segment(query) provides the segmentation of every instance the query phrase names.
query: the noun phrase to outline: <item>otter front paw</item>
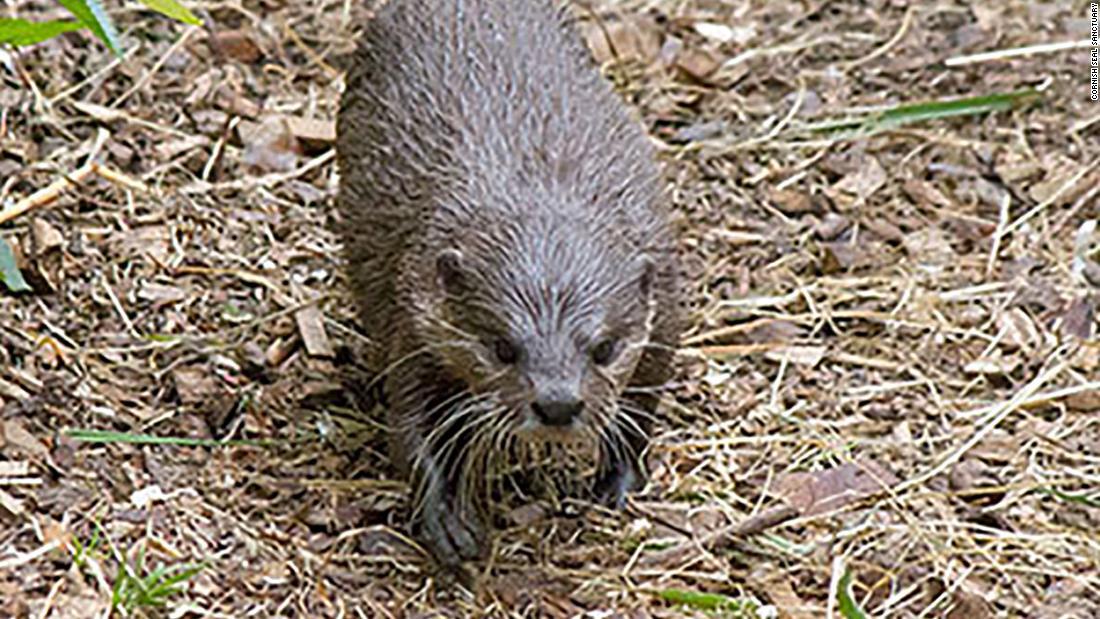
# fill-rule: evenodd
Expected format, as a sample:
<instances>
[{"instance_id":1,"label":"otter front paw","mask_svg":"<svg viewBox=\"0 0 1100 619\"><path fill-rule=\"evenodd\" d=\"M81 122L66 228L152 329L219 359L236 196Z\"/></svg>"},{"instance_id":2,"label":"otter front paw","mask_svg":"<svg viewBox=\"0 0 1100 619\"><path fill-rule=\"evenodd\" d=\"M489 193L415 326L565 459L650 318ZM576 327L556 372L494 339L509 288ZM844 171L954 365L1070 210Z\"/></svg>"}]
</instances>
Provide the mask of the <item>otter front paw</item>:
<instances>
[{"instance_id":1,"label":"otter front paw","mask_svg":"<svg viewBox=\"0 0 1100 619\"><path fill-rule=\"evenodd\" d=\"M596 502L613 509L621 509L625 507L626 495L630 492L638 490L644 485L644 475L633 461L621 458L609 463L602 469L594 484L592 491Z\"/></svg>"},{"instance_id":2,"label":"otter front paw","mask_svg":"<svg viewBox=\"0 0 1100 619\"><path fill-rule=\"evenodd\" d=\"M419 517L414 522L414 532L439 564L448 567L457 566L464 561L480 559L486 554L486 537L484 524L479 516L471 510L461 510L456 508L451 500L426 501Z\"/></svg>"}]
</instances>

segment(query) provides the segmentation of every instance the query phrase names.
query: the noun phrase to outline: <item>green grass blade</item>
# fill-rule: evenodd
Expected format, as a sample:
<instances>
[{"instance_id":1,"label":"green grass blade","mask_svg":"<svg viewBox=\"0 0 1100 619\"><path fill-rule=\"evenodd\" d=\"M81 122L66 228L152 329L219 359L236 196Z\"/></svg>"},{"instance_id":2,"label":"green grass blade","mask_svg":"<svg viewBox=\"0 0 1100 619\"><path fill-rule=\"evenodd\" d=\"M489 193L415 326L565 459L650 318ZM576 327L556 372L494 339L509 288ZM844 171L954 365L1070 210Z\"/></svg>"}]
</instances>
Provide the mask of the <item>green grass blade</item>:
<instances>
[{"instance_id":1,"label":"green grass blade","mask_svg":"<svg viewBox=\"0 0 1100 619\"><path fill-rule=\"evenodd\" d=\"M841 615L846 619L867 619L867 616L854 600L851 596L850 589L852 576L850 571L845 571L839 583L837 594L838 609Z\"/></svg>"},{"instance_id":2,"label":"green grass blade","mask_svg":"<svg viewBox=\"0 0 1100 619\"><path fill-rule=\"evenodd\" d=\"M11 292L24 292L32 290L24 279L22 274L15 262L14 254L10 246L5 239L0 238L0 280Z\"/></svg>"},{"instance_id":3,"label":"green grass blade","mask_svg":"<svg viewBox=\"0 0 1100 619\"><path fill-rule=\"evenodd\" d=\"M724 595L676 589L663 589L658 592L658 596L664 601L705 611L721 611L750 612L755 609L755 604L730 598Z\"/></svg>"},{"instance_id":4,"label":"green grass blade","mask_svg":"<svg viewBox=\"0 0 1100 619\"><path fill-rule=\"evenodd\" d=\"M121 56L121 44L114 26L99 0L57 0L64 7L86 26L117 55Z\"/></svg>"},{"instance_id":5,"label":"green grass blade","mask_svg":"<svg viewBox=\"0 0 1100 619\"><path fill-rule=\"evenodd\" d=\"M885 110L843 119L833 119L807 125L804 129L816 132L830 133L846 130L854 131L863 136L906 125L951 117L977 115L1013 109L1039 99L1042 95L1039 91L1029 88L1010 92L978 96L942 101L931 101L899 105Z\"/></svg>"},{"instance_id":6,"label":"green grass blade","mask_svg":"<svg viewBox=\"0 0 1100 619\"><path fill-rule=\"evenodd\" d=\"M1033 89L1025 89L1013 92L979 96L947 101L937 101L903 105L882 112L875 122L885 125L895 126L949 117L982 114L998 111L1005 111L1039 98L1039 92Z\"/></svg>"},{"instance_id":7,"label":"green grass blade","mask_svg":"<svg viewBox=\"0 0 1100 619\"><path fill-rule=\"evenodd\" d=\"M1054 488L1039 488L1040 491L1063 501L1075 503L1089 507L1096 508L1100 508L1100 496L1091 496L1084 494L1069 494Z\"/></svg>"},{"instance_id":8,"label":"green grass blade","mask_svg":"<svg viewBox=\"0 0 1100 619\"><path fill-rule=\"evenodd\" d=\"M49 39L63 33L78 30L84 28L83 23L76 21L57 20L40 22L34 22L22 19L0 19L0 44L9 44L17 47L33 45Z\"/></svg>"},{"instance_id":9,"label":"green grass blade","mask_svg":"<svg viewBox=\"0 0 1100 619\"><path fill-rule=\"evenodd\" d=\"M227 440L203 439L183 437L172 437L98 430L71 429L63 431L65 435L80 441L103 443L120 443L158 445L169 445L193 447L257 446L262 447L273 445L279 442L275 440Z\"/></svg>"},{"instance_id":10,"label":"green grass blade","mask_svg":"<svg viewBox=\"0 0 1100 619\"><path fill-rule=\"evenodd\" d=\"M190 566L180 566L167 571L166 574L172 574L165 577L163 573L158 579L163 577L150 591L151 595L158 597L167 597L183 590L181 587L177 586L193 577L207 567L204 563Z\"/></svg>"},{"instance_id":11,"label":"green grass blade","mask_svg":"<svg viewBox=\"0 0 1100 619\"><path fill-rule=\"evenodd\" d=\"M201 26L204 23L187 8L174 0L140 0L145 6L166 16L181 22L197 26Z\"/></svg>"}]
</instances>

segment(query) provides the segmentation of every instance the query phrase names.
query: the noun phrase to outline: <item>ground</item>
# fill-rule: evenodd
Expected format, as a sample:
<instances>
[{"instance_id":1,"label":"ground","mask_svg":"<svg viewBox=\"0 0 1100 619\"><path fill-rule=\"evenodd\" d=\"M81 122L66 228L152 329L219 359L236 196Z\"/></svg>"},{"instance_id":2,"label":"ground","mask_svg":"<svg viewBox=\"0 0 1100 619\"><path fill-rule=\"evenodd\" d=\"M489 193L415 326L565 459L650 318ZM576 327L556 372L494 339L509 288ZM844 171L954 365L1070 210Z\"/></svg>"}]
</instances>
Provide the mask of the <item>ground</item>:
<instances>
[{"instance_id":1,"label":"ground","mask_svg":"<svg viewBox=\"0 0 1100 619\"><path fill-rule=\"evenodd\" d=\"M845 593L871 617L1100 617L1100 350L1095 309L1100 278L1094 222L1100 215L1100 105L1089 98L1088 49L1031 50L1012 56L951 60L981 52L1089 39L1088 3L672 0L577 3L581 27L605 73L651 134L669 178L669 201L682 222L692 321L649 460L653 479L622 514L541 495L510 497L488 564L472 567L471 592L437 577L404 535L405 488L388 465L378 415L364 396L361 345L345 290L330 201L339 180L330 145L344 53L350 50L364 13L351 2L201 3L205 27L193 28L108 1L127 46L119 59L81 32L0 57L0 238L13 249L31 292L0 292L0 616L90 617L116 613L142 616L457 617L668 617L745 612L796 618L854 615ZM873 113L904 104L1023 91L1038 91L988 113L889 124ZM846 134L807 127L860 113L879 119ZM53 4L15 1L2 16L50 17ZM716 593L733 600L714 612L694 593ZM164 590L166 574L180 575L175 590Z\"/></svg>"}]
</instances>

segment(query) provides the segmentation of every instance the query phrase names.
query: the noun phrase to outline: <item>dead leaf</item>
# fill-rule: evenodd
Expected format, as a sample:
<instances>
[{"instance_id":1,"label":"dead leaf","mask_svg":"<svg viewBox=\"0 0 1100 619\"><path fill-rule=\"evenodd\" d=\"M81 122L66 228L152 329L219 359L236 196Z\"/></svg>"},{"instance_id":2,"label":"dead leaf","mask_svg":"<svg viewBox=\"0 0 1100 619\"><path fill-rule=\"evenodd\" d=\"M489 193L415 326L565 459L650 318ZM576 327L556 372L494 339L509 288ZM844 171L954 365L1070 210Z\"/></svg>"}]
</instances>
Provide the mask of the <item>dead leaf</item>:
<instances>
[{"instance_id":1,"label":"dead leaf","mask_svg":"<svg viewBox=\"0 0 1100 619\"><path fill-rule=\"evenodd\" d=\"M822 241L833 241L841 237L842 234L850 228L851 224L850 220L842 215L835 213L827 213L818 224L814 225L814 232Z\"/></svg>"},{"instance_id":2,"label":"dead leaf","mask_svg":"<svg viewBox=\"0 0 1100 619\"><path fill-rule=\"evenodd\" d=\"M944 619L992 619L994 615L991 605L983 598L973 593L958 589L952 594L951 606Z\"/></svg>"},{"instance_id":3,"label":"dead leaf","mask_svg":"<svg viewBox=\"0 0 1100 619\"><path fill-rule=\"evenodd\" d=\"M791 579L784 571L773 564L764 563L752 571L749 576L749 583L757 590L765 592L773 606L779 610L779 618L784 619L817 619L818 615L808 610L811 606L797 594Z\"/></svg>"},{"instance_id":4,"label":"dead leaf","mask_svg":"<svg viewBox=\"0 0 1100 619\"><path fill-rule=\"evenodd\" d=\"M528 527L546 517L547 511L545 506L537 502L533 502L522 505L511 510L507 514L508 521L519 527Z\"/></svg>"},{"instance_id":5,"label":"dead leaf","mask_svg":"<svg viewBox=\"0 0 1100 619\"><path fill-rule=\"evenodd\" d=\"M212 46L226 56L233 59L246 64L253 64L262 58L263 52L250 33L243 30L224 30L214 33L210 38Z\"/></svg>"},{"instance_id":6,"label":"dead leaf","mask_svg":"<svg viewBox=\"0 0 1100 619\"><path fill-rule=\"evenodd\" d=\"M1018 307L1013 307L999 314L995 321L999 332L1002 345L1011 350L1017 349L1025 351L1031 351L1041 345L1043 339L1041 334L1034 322L1024 310Z\"/></svg>"},{"instance_id":7,"label":"dead leaf","mask_svg":"<svg viewBox=\"0 0 1100 619\"><path fill-rule=\"evenodd\" d=\"M874 264L874 257L880 254L878 244L862 243L858 245L846 242L821 243L822 254L821 263L822 272L826 274L851 271L870 266Z\"/></svg>"},{"instance_id":8,"label":"dead leaf","mask_svg":"<svg viewBox=\"0 0 1100 619\"><path fill-rule=\"evenodd\" d=\"M697 82L704 83L721 65L721 59L716 55L706 50L690 48L685 50L677 57L676 66L684 74Z\"/></svg>"},{"instance_id":9,"label":"dead leaf","mask_svg":"<svg viewBox=\"0 0 1100 619\"><path fill-rule=\"evenodd\" d=\"M35 218L32 222L31 230L32 254L35 257L41 257L63 246L64 242L64 238L60 231L59 231L47 221L41 218Z\"/></svg>"},{"instance_id":10,"label":"dead leaf","mask_svg":"<svg viewBox=\"0 0 1100 619\"><path fill-rule=\"evenodd\" d=\"M815 205L806 191L787 189L773 189L768 194L768 198L778 210L787 215L797 215L815 211Z\"/></svg>"},{"instance_id":11,"label":"dead leaf","mask_svg":"<svg viewBox=\"0 0 1100 619\"><path fill-rule=\"evenodd\" d=\"M646 64L652 63L657 57L662 47L663 35L662 29L651 18L644 16L634 16L621 20L606 22L601 24L591 23L586 26L584 33L586 41L595 60L601 65L616 59L624 61L639 61Z\"/></svg>"},{"instance_id":12,"label":"dead leaf","mask_svg":"<svg viewBox=\"0 0 1100 619\"><path fill-rule=\"evenodd\" d=\"M865 459L855 463L846 463L838 467L821 471L784 474L776 482L776 491L786 502L803 516L812 516L829 512L880 492L886 487L896 485L899 481L891 472L875 462Z\"/></svg>"},{"instance_id":13,"label":"dead leaf","mask_svg":"<svg viewBox=\"0 0 1100 619\"><path fill-rule=\"evenodd\" d=\"M208 136L202 135L185 136L178 139L158 143L154 145L153 150L158 160L163 162L168 161L190 151L208 146L211 140Z\"/></svg>"},{"instance_id":14,"label":"dead leaf","mask_svg":"<svg viewBox=\"0 0 1100 619\"><path fill-rule=\"evenodd\" d=\"M1095 310L1093 298L1089 296L1082 296L1070 302L1062 318L1061 329L1064 334L1083 340L1088 340L1092 338L1095 324Z\"/></svg>"},{"instance_id":15,"label":"dead leaf","mask_svg":"<svg viewBox=\"0 0 1100 619\"><path fill-rule=\"evenodd\" d=\"M5 442L5 452L11 454L20 454L45 458L48 454L48 449L44 444L28 431L22 421L17 419L9 419L4 422L3 427Z\"/></svg>"},{"instance_id":16,"label":"dead leaf","mask_svg":"<svg viewBox=\"0 0 1100 619\"><path fill-rule=\"evenodd\" d=\"M917 179L909 179L902 184L903 189L913 202L919 206L931 206L941 208L950 208L953 204L945 195L929 182Z\"/></svg>"},{"instance_id":17,"label":"dead leaf","mask_svg":"<svg viewBox=\"0 0 1100 619\"><path fill-rule=\"evenodd\" d=\"M113 246L118 256L126 258L133 258L144 255L148 255L161 264L165 264L170 250L170 243L169 230L165 226L151 225L131 229L122 233L120 237L111 237L115 242Z\"/></svg>"},{"instance_id":18,"label":"dead leaf","mask_svg":"<svg viewBox=\"0 0 1100 619\"><path fill-rule=\"evenodd\" d=\"M285 118L281 116L270 116L257 125L240 126L238 129L245 148L241 161L246 165L270 172L289 171L297 166L299 158L299 147L293 134L291 134Z\"/></svg>"},{"instance_id":19,"label":"dead leaf","mask_svg":"<svg viewBox=\"0 0 1100 619\"><path fill-rule=\"evenodd\" d=\"M865 200L886 184L888 177L885 170L875 157L865 155L856 171L844 177L832 186L833 190L849 194Z\"/></svg>"},{"instance_id":20,"label":"dead leaf","mask_svg":"<svg viewBox=\"0 0 1100 619\"><path fill-rule=\"evenodd\" d=\"M948 241L946 232L936 226L930 226L923 229L911 232L903 238L902 243L908 255L914 260L924 266L940 268L953 264L957 258L956 253Z\"/></svg>"},{"instance_id":21,"label":"dead leaf","mask_svg":"<svg viewBox=\"0 0 1100 619\"><path fill-rule=\"evenodd\" d=\"M224 389L215 375L198 366L182 366L174 369L171 374L177 394L181 403L188 405L198 405L220 397L224 394Z\"/></svg>"},{"instance_id":22,"label":"dead leaf","mask_svg":"<svg viewBox=\"0 0 1100 619\"><path fill-rule=\"evenodd\" d=\"M1066 405L1069 409L1080 412L1089 413L1093 413L1100 412L1100 390L1091 390L1089 391L1083 391L1069 395L1065 400Z\"/></svg>"}]
</instances>

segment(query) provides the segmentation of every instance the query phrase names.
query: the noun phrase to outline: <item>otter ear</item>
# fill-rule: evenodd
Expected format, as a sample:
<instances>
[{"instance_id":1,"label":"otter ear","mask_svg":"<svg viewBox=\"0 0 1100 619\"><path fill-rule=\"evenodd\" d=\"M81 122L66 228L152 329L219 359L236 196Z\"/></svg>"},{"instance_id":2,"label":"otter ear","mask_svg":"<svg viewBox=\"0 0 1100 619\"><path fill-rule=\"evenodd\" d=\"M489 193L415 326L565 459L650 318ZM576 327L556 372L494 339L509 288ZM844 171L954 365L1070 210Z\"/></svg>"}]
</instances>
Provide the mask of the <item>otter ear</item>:
<instances>
[{"instance_id":1,"label":"otter ear","mask_svg":"<svg viewBox=\"0 0 1100 619\"><path fill-rule=\"evenodd\" d=\"M647 257L642 260L642 272L639 278L639 287L643 297L647 300L651 298L653 291L654 281L656 277L656 266L652 260Z\"/></svg>"},{"instance_id":2,"label":"otter ear","mask_svg":"<svg viewBox=\"0 0 1100 619\"><path fill-rule=\"evenodd\" d=\"M463 268L463 257L461 252L455 249L445 249L436 256L436 277L442 287L448 292L453 294L459 292L465 284L465 276Z\"/></svg>"}]
</instances>

